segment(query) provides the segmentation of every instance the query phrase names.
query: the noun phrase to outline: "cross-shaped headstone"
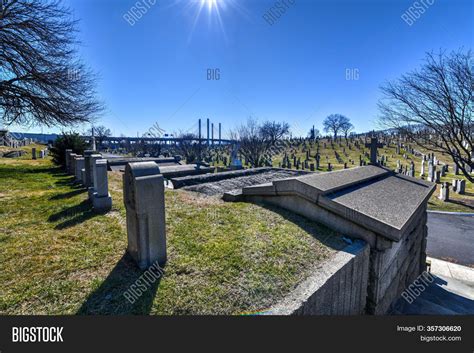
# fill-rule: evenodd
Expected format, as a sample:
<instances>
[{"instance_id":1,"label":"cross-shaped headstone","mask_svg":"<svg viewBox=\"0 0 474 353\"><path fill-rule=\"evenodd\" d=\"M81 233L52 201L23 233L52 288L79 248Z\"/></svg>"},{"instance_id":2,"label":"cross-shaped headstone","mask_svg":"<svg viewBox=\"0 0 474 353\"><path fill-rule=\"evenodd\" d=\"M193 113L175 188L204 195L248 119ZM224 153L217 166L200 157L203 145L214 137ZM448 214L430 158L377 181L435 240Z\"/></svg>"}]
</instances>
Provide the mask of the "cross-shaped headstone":
<instances>
[{"instance_id":1,"label":"cross-shaped headstone","mask_svg":"<svg viewBox=\"0 0 474 353\"><path fill-rule=\"evenodd\" d=\"M366 143L365 146L366 147L370 148L370 163L373 165L377 165L377 148L382 148L384 145L382 143L378 143L378 141L377 137L372 137L370 143Z\"/></svg>"}]
</instances>

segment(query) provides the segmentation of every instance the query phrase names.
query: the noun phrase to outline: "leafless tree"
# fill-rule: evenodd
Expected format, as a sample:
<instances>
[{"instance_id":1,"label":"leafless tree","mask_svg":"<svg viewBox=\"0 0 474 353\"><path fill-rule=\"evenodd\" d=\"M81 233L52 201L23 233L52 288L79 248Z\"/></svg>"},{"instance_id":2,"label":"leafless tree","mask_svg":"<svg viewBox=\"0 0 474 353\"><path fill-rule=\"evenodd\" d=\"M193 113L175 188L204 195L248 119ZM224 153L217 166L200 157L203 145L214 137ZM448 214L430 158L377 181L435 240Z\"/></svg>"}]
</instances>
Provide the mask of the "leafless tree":
<instances>
[{"instance_id":1,"label":"leafless tree","mask_svg":"<svg viewBox=\"0 0 474 353\"><path fill-rule=\"evenodd\" d=\"M262 167L265 163L265 158L272 145L270 138L262 133L261 127L255 119L249 118L246 123L241 125L230 133L231 139L238 141L240 154L249 162L252 167Z\"/></svg>"},{"instance_id":2,"label":"leafless tree","mask_svg":"<svg viewBox=\"0 0 474 353\"><path fill-rule=\"evenodd\" d=\"M346 121L348 122L343 123L341 127L341 129L344 134L346 141L350 133L354 128L354 126L350 121Z\"/></svg>"},{"instance_id":3,"label":"leafless tree","mask_svg":"<svg viewBox=\"0 0 474 353\"><path fill-rule=\"evenodd\" d=\"M287 135L288 135L290 126L285 122L281 123L273 121L267 121L262 124L260 128L260 132L262 136L265 140L269 141L273 144L280 139Z\"/></svg>"},{"instance_id":4,"label":"leafless tree","mask_svg":"<svg viewBox=\"0 0 474 353\"><path fill-rule=\"evenodd\" d=\"M57 125L67 125L92 121L102 110L103 106L96 98L95 83L97 78L77 57L77 40L76 42L77 21L73 20L69 9L61 5L59 1L23 0L2 0L0 10L0 115L4 123L39 124L48 126Z\"/></svg>"},{"instance_id":5,"label":"leafless tree","mask_svg":"<svg viewBox=\"0 0 474 353\"><path fill-rule=\"evenodd\" d=\"M330 133L328 132L333 133L334 139L335 140L336 140L339 132L343 131L343 127L350 123L349 119L345 116L340 114L331 114L323 121L324 131Z\"/></svg>"},{"instance_id":6,"label":"leafless tree","mask_svg":"<svg viewBox=\"0 0 474 353\"><path fill-rule=\"evenodd\" d=\"M94 135L95 138L97 142L98 146L101 146L105 138L108 137L112 136L112 133L110 129L105 127L106 126L99 125L101 126L95 126L86 132L90 136Z\"/></svg>"},{"instance_id":7,"label":"leafless tree","mask_svg":"<svg viewBox=\"0 0 474 353\"><path fill-rule=\"evenodd\" d=\"M421 146L433 152L448 154L469 181L474 182L474 179L466 167L474 168L474 163L472 158L473 144L473 94L474 84L472 60L472 52L461 49L455 52L447 53L443 51L436 54L428 53L425 62L420 69L404 75L396 81L386 83L382 88L383 97L379 103L381 113L380 120L384 127L394 128Z\"/></svg>"},{"instance_id":8,"label":"leafless tree","mask_svg":"<svg viewBox=\"0 0 474 353\"><path fill-rule=\"evenodd\" d=\"M198 136L192 133L178 133L177 137L181 139L176 145L176 151L185 159L187 163L197 162L202 160L202 156L206 153L207 145L198 142L199 139Z\"/></svg>"}]
</instances>

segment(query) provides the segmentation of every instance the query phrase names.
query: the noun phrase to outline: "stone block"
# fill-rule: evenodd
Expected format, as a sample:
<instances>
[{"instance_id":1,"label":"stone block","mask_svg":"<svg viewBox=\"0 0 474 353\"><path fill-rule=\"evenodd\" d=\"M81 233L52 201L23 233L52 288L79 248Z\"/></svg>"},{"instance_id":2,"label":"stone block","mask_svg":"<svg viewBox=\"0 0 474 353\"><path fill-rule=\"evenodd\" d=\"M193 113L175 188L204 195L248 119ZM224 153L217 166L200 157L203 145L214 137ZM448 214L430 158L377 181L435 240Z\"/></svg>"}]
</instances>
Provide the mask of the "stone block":
<instances>
[{"instance_id":1,"label":"stone block","mask_svg":"<svg viewBox=\"0 0 474 353\"><path fill-rule=\"evenodd\" d=\"M156 163L152 162L144 162L140 163L131 163L127 165L123 179L124 193L124 203L126 208L127 218L128 251L141 269L146 269L156 262L162 265L166 262L166 239L165 216L164 181L163 176L159 174L159 169Z\"/></svg>"}]
</instances>

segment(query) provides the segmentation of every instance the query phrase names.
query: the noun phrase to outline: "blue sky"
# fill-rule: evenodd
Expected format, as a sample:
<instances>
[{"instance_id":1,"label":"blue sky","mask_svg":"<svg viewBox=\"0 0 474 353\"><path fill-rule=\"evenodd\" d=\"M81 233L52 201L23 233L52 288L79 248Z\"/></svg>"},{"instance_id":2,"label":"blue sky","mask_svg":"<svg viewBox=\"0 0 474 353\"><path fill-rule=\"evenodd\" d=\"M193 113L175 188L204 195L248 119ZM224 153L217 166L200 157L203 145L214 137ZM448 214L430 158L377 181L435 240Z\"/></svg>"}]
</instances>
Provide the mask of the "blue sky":
<instances>
[{"instance_id":1,"label":"blue sky","mask_svg":"<svg viewBox=\"0 0 474 353\"><path fill-rule=\"evenodd\" d=\"M272 120L289 122L295 135L306 134L313 124L322 131L322 120L331 113L341 113L350 117L358 132L375 128L380 84L418 67L427 51L442 49L473 48L473 1L465 0L429 0L417 1L426 11L410 26L401 17L414 1L396 0L286 0L287 9L275 23L270 24L262 17L278 2L270 0L216 0L210 9L206 3L198 16L201 1L186 0L176 1L144 0L138 1L149 10L131 26L124 17L138 0L67 0L67 4L74 10L74 15L80 21L81 56L100 76L98 91L107 108L99 123L110 128L115 135L141 135L156 123L167 132L196 130L198 117L222 123L224 133L252 116L261 121ZM208 68L219 68L221 80L207 80ZM357 80L346 80L346 72L358 74Z\"/></svg>"}]
</instances>

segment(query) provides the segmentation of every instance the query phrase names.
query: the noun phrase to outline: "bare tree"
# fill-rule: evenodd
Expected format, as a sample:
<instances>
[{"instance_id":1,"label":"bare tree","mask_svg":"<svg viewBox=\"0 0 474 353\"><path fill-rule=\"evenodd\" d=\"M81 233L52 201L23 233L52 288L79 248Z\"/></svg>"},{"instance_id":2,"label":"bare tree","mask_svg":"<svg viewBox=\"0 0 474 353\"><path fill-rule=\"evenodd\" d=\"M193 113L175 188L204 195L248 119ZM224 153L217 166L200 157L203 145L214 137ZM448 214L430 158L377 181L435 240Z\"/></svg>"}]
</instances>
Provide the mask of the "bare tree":
<instances>
[{"instance_id":1,"label":"bare tree","mask_svg":"<svg viewBox=\"0 0 474 353\"><path fill-rule=\"evenodd\" d=\"M95 126L87 131L87 134L90 136L94 135L95 138L97 142L98 146L101 146L105 138L108 137L112 136L112 131L104 126L100 125L101 126Z\"/></svg>"},{"instance_id":2,"label":"bare tree","mask_svg":"<svg viewBox=\"0 0 474 353\"><path fill-rule=\"evenodd\" d=\"M192 133L180 133L176 136L181 139L177 144L176 147L177 152L185 159L187 163L199 162L202 160L202 156L206 153L207 145L204 145L198 142L199 139L198 136Z\"/></svg>"},{"instance_id":3,"label":"bare tree","mask_svg":"<svg viewBox=\"0 0 474 353\"><path fill-rule=\"evenodd\" d=\"M255 119L249 118L246 124L243 124L230 133L231 139L238 141L239 145L239 151L244 158L249 162L252 167L260 167L264 165L266 156L272 144L269 136L262 134L262 128Z\"/></svg>"},{"instance_id":4,"label":"bare tree","mask_svg":"<svg viewBox=\"0 0 474 353\"><path fill-rule=\"evenodd\" d=\"M349 119L345 116L340 114L331 114L323 121L324 131L333 133L334 139L337 139L338 133L343 130L343 128L346 124L350 124L350 123Z\"/></svg>"},{"instance_id":5,"label":"bare tree","mask_svg":"<svg viewBox=\"0 0 474 353\"><path fill-rule=\"evenodd\" d=\"M350 133L354 128L354 126L350 121L346 121L348 122L343 123L341 127L341 129L344 134L346 141Z\"/></svg>"},{"instance_id":6,"label":"bare tree","mask_svg":"<svg viewBox=\"0 0 474 353\"><path fill-rule=\"evenodd\" d=\"M472 158L473 144L473 98L474 80L472 68L472 52L461 50L447 54L442 51L438 54L428 53L422 68L404 75L399 80L387 83L381 87L384 96L378 104L381 112L380 121L385 127L396 129L419 145L433 152L447 153L469 181L474 182L474 179L466 167L474 168L474 163Z\"/></svg>"},{"instance_id":7,"label":"bare tree","mask_svg":"<svg viewBox=\"0 0 474 353\"><path fill-rule=\"evenodd\" d=\"M79 43L75 39L77 28L77 22L72 20L70 11L57 1L25 0L2 0L0 10L0 116L7 125L13 123L25 124L60 125L89 122L103 110L102 104L96 100L95 76L77 57L76 47Z\"/></svg>"},{"instance_id":8,"label":"bare tree","mask_svg":"<svg viewBox=\"0 0 474 353\"><path fill-rule=\"evenodd\" d=\"M289 124L285 122L281 123L273 121L264 122L260 128L260 132L263 138L273 144L280 139L289 134L289 128L290 128Z\"/></svg>"}]
</instances>

